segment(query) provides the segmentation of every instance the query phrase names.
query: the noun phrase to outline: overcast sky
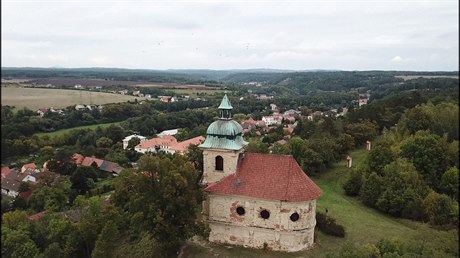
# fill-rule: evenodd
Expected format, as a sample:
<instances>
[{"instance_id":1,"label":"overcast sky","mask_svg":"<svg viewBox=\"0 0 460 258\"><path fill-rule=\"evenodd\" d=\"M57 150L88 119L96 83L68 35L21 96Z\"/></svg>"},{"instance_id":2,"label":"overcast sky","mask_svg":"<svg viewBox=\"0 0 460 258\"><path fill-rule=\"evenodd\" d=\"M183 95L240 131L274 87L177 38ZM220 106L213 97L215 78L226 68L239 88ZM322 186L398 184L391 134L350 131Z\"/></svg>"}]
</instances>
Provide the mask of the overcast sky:
<instances>
[{"instance_id":1,"label":"overcast sky","mask_svg":"<svg viewBox=\"0 0 460 258\"><path fill-rule=\"evenodd\" d=\"M368 0L364 1L221 1L78 1L40 1L2 0L1 7L1 54L2 67L106 67L164 69L208 69L261 68L294 69L391 70L420 70L433 71L440 70L459 71L459 6L457 0L413 1L409 0L391 1Z\"/></svg>"}]
</instances>

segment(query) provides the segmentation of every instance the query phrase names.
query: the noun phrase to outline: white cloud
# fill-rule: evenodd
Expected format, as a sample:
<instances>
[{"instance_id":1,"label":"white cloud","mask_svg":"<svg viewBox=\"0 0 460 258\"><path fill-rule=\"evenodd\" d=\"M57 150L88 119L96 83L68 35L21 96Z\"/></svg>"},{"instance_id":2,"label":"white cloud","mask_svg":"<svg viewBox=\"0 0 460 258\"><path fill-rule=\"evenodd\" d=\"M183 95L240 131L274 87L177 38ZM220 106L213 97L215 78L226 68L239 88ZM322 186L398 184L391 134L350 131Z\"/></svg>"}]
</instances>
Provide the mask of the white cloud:
<instances>
[{"instance_id":1,"label":"white cloud","mask_svg":"<svg viewBox=\"0 0 460 258\"><path fill-rule=\"evenodd\" d=\"M391 61L396 62L402 62L403 60L404 59L399 56L395 56L395 57L391 59Z\"/></svg>"}]
</instances>

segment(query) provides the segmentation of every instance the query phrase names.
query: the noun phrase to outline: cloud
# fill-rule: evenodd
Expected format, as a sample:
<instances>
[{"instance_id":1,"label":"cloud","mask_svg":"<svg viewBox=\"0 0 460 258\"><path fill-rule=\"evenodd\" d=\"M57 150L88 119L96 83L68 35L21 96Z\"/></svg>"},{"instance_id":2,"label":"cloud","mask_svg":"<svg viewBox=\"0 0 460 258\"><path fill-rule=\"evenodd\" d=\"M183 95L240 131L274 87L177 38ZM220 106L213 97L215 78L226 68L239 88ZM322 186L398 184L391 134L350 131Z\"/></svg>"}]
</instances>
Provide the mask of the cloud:
<instances>
[{"instance_id":1,"label":"cloud","mask_svg":"<svg viewBox=\"0 0 460 258\"><path fill-rule=\"evenodd\" d=\"M404 59L399 56L395 56L395 57L391 59L391 61L396 62L402 62L403 60Z\"/></svg>"},{"instance_id":2,"label":"cloud","mask_svg":"<svg viewBox=\"0 0 460 258\"><path fill-rule=\"evenodd\" d=\"M85 1L44 1L39 3L12 1L2 3L2 66L36 66L47 67L56 65L70 67L102 66L157 69L182 68L208 68L215 69L238 68L272 68L301 69L310 68L356 70L387 69L458 70L458 15L458 2L452 1L421 2L407 1L346 1L342 2L330 1L290 1L283 3L268 1L230 2L144 1L123 2Z\"/></svg>"}]
</instances>

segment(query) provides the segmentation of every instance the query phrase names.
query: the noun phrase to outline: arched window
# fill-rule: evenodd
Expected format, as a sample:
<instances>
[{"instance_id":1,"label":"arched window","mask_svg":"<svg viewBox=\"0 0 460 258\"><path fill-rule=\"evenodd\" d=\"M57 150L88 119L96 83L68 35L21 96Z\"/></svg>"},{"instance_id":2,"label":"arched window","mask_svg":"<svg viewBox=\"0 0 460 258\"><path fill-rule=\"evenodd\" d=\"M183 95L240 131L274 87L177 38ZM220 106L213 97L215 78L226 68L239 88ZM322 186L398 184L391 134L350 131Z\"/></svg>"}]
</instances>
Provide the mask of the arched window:
<instances>
[{"instance_id":1,"label":"arched window","mask_svg":"<svg viewBox=\"0 0 460 258\"><path fill-rule=\"evenodd\" d=\"M220 156L216 156L215 161L215 170L219 171L223 171L224 163L223 158Z\"/></svg>"}]
</instances>

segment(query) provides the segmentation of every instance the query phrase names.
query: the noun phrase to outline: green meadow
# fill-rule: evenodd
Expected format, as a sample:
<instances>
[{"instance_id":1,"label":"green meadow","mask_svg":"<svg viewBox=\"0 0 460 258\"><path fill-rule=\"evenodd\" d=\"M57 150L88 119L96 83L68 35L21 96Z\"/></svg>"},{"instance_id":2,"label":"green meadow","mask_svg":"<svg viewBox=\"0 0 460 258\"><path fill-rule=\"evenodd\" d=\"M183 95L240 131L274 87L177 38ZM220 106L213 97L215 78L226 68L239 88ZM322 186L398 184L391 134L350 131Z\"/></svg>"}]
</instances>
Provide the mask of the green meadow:
<instances>
[{"instance_id":1,"label":"green meadow","mask_svg":"<svg viewBox=\"0 0 460 258\"><path fill-rule=\"evenodd\" d=\"M50 137L61 136L72 131L81 129L85 129L96 130L97 127L105 128L111 125L114 125L119 123L120 122L116 122L112 123L109 123L92 125L82 126L65 129L54 131L55 132L39 133L35 134L36 136L41 137L47 136Z\"/></svg>"}]
</instances>

